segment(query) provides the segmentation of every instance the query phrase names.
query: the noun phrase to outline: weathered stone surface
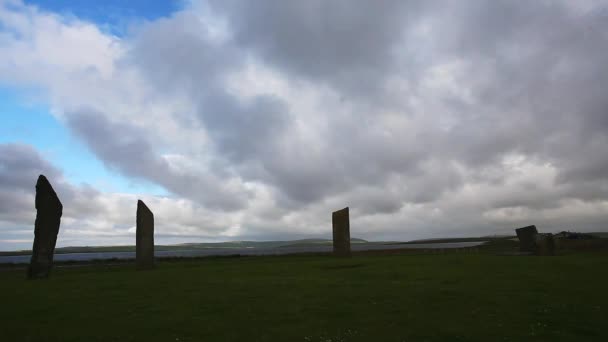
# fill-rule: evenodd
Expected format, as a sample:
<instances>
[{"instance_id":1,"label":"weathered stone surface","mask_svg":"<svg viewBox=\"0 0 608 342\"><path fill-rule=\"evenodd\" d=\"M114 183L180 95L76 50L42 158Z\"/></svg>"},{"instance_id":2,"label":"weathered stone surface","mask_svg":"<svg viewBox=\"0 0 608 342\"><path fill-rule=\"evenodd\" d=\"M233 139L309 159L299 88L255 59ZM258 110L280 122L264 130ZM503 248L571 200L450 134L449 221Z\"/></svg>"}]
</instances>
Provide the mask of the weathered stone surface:
<instances>
[{"instance_id":1,"label":"weathered stone surface","mask_svg":"<svg viewBox=\"0 0 608 342\"><path fill-rule=\"evenodd\" d=\"M549 233L545 233L543 234L537 234L535 239L536 249L535 253L538 255L551 256L556 254L556 242L553 234Z\"/></svg>"},{"instance_id":2,"label":"weathered stone surface","mask_svg":"<svg viewBox=\"0 0 608 342\"><path fill-rule=\"evenodd\" d=\"M516 233L520 243L520 251L525 252L536 252L536 237L538 233L537 228L533 225L525 227L516 229Z\"/></svg>"},{"instance_id":3,"label":"weathered stone surface","mask_svg":"<svg viewBox=\"0 0 608 342\"><path fill-rule=\"evenodd\" d=\"M340 256L350 256L351 252L350 243L349 207L345 208L332 213L333 241L333 250L335 255Z\"/></svg>"},{"instance_id":4,"label":"weathered stone surface","mask_svg":"<svg viewBox=\"0 0 608 342\"><path fill-rule=\"evenodd\" d=\"M60 226L60 221L62 214L62 204L48 180L44 175L40 175L36 184L36 188L35 207L37 211L34 233L35 235L32 251L32 255L27 275L29 279L44 278L48 277L53 264L53 259L56 242Z\"/></svg>"},{"instance_id":5,"label":"weathered stone surface","mask_svg":"<svg viewBox=\"0 0 608 342\"><path fill-rule=\"evenodd\" d=\"M146 269L150 269L154 267L154 218L153 214L143 201L138 200L137 206L136 223L136 263L137 269L143 270Z\"/></svg>"}]
</instances>

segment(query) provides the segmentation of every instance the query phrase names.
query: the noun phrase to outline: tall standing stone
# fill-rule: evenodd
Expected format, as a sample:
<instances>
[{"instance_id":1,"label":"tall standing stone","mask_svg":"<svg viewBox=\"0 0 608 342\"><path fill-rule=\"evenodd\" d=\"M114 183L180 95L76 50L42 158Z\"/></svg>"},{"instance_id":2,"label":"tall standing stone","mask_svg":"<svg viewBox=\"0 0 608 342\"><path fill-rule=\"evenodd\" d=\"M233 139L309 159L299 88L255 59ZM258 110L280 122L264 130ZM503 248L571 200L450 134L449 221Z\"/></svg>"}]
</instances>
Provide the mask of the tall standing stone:
<instances>
[{"instance_id":1,"label":"tall standing stone","mask_svg":"<svg viewBox=\"0 0 608 342\"><path fill-rule=\"evenodd\" d=\"M34 233L35 234L31 259L27 275L29 279L44 278L48 277L53 264L53 259L56 242L60 226L60 222L63 207L57 195L48 180L44 175L40 175L37 180L36 187L35 207L37 211Z\"/></svg>"},{"instance_id":2,"label":"tall standing stone","mask_svg":"<svg viewBox=\"0 0 608 342\"><path fill-rule=\"evenodd\" d=\"M537 228L533 225L525 227L516 229L516 233L520 243L520 251L525 252L536 252L536 241L538 233Z\"/></svg>"},{"instance_id":3,"label":"tall standing stone","mask_svg":"<svg viewBox=\"0 0 608 342\"><path fill-rule=\"evenodd\" d=\"M345 208L332 213L333 242L333 247L334 255L341 256L351 256L350 239L349 210L349 207Z\"/></svg>"},{"instance_id":4,"label":"tall standing stone","mask_svg":"<svg viewBox=\"0 0 608 342\"><path fill-rule=\"evenodd\" d=\"M138 200L136 218L136 263L137 269L143 270L146 269L150 269L154 267L154 218L153 214L143 201Z\"/></svg>"}]
</instances>

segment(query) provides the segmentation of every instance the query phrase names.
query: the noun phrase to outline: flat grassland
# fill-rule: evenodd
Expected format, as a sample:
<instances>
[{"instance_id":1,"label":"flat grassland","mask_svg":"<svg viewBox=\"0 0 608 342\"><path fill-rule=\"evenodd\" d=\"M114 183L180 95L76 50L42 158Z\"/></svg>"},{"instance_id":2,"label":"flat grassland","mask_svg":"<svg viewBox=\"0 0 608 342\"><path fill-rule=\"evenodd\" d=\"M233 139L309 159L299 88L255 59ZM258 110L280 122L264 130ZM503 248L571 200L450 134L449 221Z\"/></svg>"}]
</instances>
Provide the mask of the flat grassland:
<instances>
[{"instance_id":1,"label":"flat grassland","mask_svg":"<svg viewBox=\"0 0 608 342\"><path fill-rule=\"evenodd\" d=\"M132 264L57 267L49 280L26 281L24 270L0 270L0 340L5 341L398 341L608 341L608 252L574 254L551 257L509 256L469 253L382 255L359 255L346 259L338 259L327 256L299 256L216 258L160 262L155 270L136 272Z\"/></svg>"}]
</instances>

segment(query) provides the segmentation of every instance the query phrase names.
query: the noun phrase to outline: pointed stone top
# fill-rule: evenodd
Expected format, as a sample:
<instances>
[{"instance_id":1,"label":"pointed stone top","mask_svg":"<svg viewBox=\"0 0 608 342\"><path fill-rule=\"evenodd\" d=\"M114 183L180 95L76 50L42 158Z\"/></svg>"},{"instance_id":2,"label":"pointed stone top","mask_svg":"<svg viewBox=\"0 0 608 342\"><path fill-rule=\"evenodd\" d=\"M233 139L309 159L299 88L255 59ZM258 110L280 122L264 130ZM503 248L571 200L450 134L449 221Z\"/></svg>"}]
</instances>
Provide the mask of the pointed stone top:
<instances>
[{"instance_id":1,"label":"pointed stone top","mask_svg":"<svg viewBox=\"0 0 608 342\"><path fill-rule=\"evenodd\" d=\"M46 202L54 202L56 207L61 210L62 208L62 204L52 186L48 180L45 176L41 174L38 178L36 185L36 208L39 208L38 204L39 200L39 197L47 198Z\"/></svg>"},{"instance_id":2,"label":"pointed stone top","mask_svg":"<svg viewBox=\"0 0 608 342\"><path fill-rule=\"evenodd\" d=\"M39 175L36 185L37 188L42 190L51 189L52 191L52 187L50 183L47 178L43 175L41 175L43 174Z\"/></svg>"},{"instance_id":3,"label":"pointed stone top","mask_svg":"<svg viewBox=\"0 0 608 342\"><path fill-rule=\"evenodd\" d=\"M148 212L152 213L150 209L147 206L142 200L138 199L137 206L137 210L144 210Z\"/></svg>"}]
</instances>

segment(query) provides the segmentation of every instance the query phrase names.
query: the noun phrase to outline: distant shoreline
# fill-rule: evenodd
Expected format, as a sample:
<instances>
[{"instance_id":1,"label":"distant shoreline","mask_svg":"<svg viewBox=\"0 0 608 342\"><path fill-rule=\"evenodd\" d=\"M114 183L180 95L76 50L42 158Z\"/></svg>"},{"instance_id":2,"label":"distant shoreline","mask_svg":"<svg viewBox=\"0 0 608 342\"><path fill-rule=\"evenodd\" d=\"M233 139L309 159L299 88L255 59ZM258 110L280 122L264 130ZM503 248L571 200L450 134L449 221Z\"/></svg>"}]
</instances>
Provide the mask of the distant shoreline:
<instances>
[{"instance_id":1,"label":"distant shoreline","mask_svg":"<svg viewBox=\"0 0 608 342\"><path fill-rule=\"evenodd\" d=\"M211 257L234 256L262 256L281 255L304 254L327 254L332 252L332 245L315 245L317 246L265 247L251 248L247 247L243 248L232 248L220 249L216 248L180 250L158 250L154 252L157 259L170 258L188 258ZM486 241L472 241L470 242L434 243L420 244L392 244L370 243L356 243L351 246L353 253L368 252L381 252L403 250L434 250L463 249L482 245ZM94 260L106 261L119 260L133 260L135 257L135 252L99 252L95 253L89 252L87 253L64 253L56 254L54 259L56 263L67 262L90 262ZM29 263L30 254L18 255L0 256L0 264L25 264Z\"/></svg>"},{"instance_id":2,"label":"distant shoreline","mask_svg":"<svg viewBox=\"0 0 608 342\"><path fill-rule=\"evenodd\" d=\"M179 251L202 250L220 250L250 248L281 248L304 247L332 246L332 239L298 239L300 240L270 241L234 241L211 243L189 243L170 245L155 245L155 251ZM382 245L419 244L442 243L472 242L487 241L497 239L514 238L516 236L503 236L499 237L477 237L455 238L440 238L405 241L368 241L363 239L355 238L351 238L351 244ZM95 253L118 252L135 252L135 245L122 245L120 246L73 246L56 248L55 255L77 253ZM31 255L31 250L22 250L18 251L0 251L0 256L8 256Z\"/></svg>"}]
</instances>

